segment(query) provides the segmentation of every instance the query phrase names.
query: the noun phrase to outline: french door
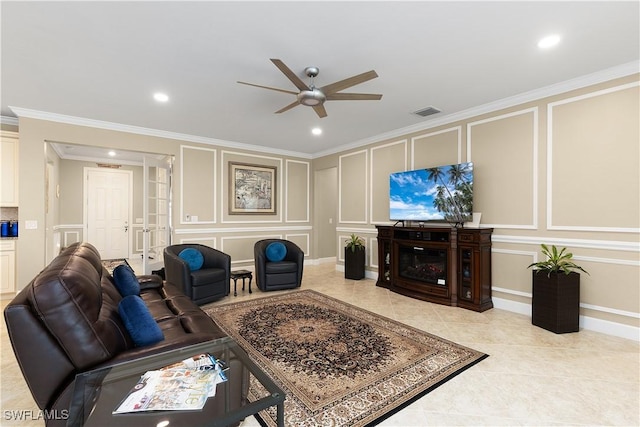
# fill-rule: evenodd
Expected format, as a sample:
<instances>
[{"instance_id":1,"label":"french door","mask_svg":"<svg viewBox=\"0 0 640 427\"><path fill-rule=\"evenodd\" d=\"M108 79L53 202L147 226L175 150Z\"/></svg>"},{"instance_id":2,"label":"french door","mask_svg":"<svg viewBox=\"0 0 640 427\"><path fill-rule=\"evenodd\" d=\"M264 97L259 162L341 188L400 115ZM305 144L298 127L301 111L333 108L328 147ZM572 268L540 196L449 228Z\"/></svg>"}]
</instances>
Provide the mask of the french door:
<instances>
[{"instance_id":1,"label":"french door","mask_svg":"<svg viewBox=\"0 0 640 427\"><path fill-rule=\"evenodd\" d=\"M171 173L173 157L167 156L160 158L145 155L143 169L143 252L142 256L143 262L143 274L150 274L154 270L161 268L163 264L163 251L165 247L171 244L171 198Z\"/></svg>"}]
</instances>

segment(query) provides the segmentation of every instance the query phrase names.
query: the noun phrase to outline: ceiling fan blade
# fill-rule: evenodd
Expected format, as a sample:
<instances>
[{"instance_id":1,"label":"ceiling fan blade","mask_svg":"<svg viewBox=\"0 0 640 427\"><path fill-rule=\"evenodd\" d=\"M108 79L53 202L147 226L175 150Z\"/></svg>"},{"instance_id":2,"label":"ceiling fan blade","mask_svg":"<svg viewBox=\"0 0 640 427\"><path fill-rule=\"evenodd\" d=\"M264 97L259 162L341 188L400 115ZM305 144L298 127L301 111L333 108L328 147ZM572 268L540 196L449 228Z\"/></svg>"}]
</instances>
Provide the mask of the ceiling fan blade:
<instances>
[{"instance_id":1,"label":"ceiling fan blade","mask_svg":"<svg viewBox=\"0 0 640 427\"><path fill-rule=\"evenodd\" d=\"M383 96L380 94L372 94L350 93L336 93L326 96L326 100L380 100Z\"/></svg>"},{"instance_id":2,"label":"ceiling fan blade","mask_svg":"<svg viewBox=\"0 0 640 427\"><path fill-rule=\"evenodd\" d=\"M327 113L323 105L324 104L319 104L312 107L318 116L319 118L323 118L327 116Z\"/></svg>"},{"instance_id":3,"label":"ceiling fan blade","mask_svg":"<svg viewBox=\"0 0 640 427\"><path fill-rule=\"evenodd\" d=\"M250 83L239 81L237 81L237 83L256 87L261 88L277 91L290 94L297 95L297 92L276 88L265 86Z\"/></svg>"},{"instance_id":4,"label":"ceiling fan blade","mask_svg":"<svg viewBox=\"0 0 640 427\"><path fill-rule=\"evenodd\" d=\"M301 91L305 90L309 90L309 87L279 59L270 59L282 73L284 73L287 78Z\"/></svg>"},{"instance_id":5,"label":"ceiling fan blade","mask_svg":"<svg viewBox=\"0 0 640 427\"><path fill-rule=\"evenodd\" d=\"M277 114L285 112L299 105L299 103L297 100L275 112L275 114Z\"/></svg>"},{"instance_id":6,"label":"ceiling fan blade","mask_svg":"<svg viewBox=\"0 0 640 427\"><path fill-rule=\"evenodd\" d=\"M377 73L373 70L367 72L330 84L323 87L319 89L327 96L337 92L378 77Z\"/></svg>"}]
</instances>

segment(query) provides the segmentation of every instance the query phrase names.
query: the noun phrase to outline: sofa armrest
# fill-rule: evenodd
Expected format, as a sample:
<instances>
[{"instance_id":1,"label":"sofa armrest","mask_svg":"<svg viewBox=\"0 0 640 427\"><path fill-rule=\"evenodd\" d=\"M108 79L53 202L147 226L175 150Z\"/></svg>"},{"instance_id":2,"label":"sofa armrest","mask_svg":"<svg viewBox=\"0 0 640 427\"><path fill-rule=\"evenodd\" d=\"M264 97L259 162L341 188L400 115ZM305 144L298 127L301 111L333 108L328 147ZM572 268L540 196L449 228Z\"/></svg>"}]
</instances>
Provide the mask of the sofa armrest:
<instances>
[{"instance_id":1,"label":"sofa armrest","mask_svg":"<svg viewBox=\"0 0 640 427\"><path fill-rule=\"evenodd\" d=\"M140 285L140 289L143 290L148 289L159 288L163 287L163 281L161 277L157 275L154 274L150 275L142 275L136 276Z\"/></svg>"}]
</instances>

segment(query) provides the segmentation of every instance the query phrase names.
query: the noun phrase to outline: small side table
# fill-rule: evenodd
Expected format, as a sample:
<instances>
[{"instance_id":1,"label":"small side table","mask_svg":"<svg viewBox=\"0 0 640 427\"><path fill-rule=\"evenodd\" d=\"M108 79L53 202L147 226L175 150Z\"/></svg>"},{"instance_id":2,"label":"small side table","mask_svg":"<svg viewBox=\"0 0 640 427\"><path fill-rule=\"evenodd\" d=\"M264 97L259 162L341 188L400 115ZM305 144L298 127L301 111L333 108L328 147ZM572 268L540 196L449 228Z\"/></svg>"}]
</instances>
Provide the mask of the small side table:
<instances>
[{"instance_id":1,"label":"small side table","mask_svg":"<svg viewBox=\"0 0 640 427\"><path fill-rule=\"evenodd\" d=\"M250 295L252 292L251 286L252 280L252 272L248 270L236 270L230 272L230 277L234 282L234 296L237 296L237 287L236 289L237 280L241 278L242 280L242 289L244 292L245 286L245 279L248 278L249 280L249 285L248 287Z\"/></svg>"}]
</instances>

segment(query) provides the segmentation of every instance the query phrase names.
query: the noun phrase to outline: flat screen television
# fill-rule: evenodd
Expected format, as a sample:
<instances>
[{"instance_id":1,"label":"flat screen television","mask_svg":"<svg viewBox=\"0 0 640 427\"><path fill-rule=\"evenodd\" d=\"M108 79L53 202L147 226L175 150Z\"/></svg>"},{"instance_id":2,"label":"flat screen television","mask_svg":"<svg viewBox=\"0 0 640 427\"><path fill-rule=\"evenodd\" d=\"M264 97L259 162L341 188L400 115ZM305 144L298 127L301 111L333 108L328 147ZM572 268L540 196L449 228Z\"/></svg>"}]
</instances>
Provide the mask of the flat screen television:
<instances>
[{"instance_id":1,"label":"flat screen television","mask_svg":"<svg viewBox=\"0 0 640 427\"><path fill-rule=\"evenodd\" d=\"M463 163L409 171L390 173L390 221L414 221L418 222L435 221L445 221L458 224L471 221L473 208L473 162Z\"/></svg>"}]
</instances>

